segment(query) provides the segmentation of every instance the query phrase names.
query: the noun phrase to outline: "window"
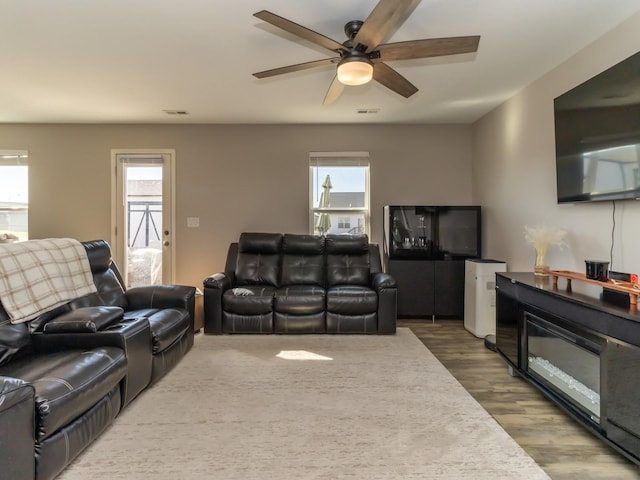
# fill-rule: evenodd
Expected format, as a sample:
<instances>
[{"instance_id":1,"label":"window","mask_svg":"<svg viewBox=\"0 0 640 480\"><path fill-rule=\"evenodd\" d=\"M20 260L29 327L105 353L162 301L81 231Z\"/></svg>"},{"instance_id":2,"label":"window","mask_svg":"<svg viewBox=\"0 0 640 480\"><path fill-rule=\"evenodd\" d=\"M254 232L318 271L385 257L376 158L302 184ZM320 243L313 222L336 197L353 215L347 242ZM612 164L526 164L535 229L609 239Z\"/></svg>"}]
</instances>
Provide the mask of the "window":
<instances>
[{"instance_id":1,"label":"window","mask_svg":"<svg viewBox=\"0 0 640 480\"><path fill-rule=\"evenodd\" d=\"M310 232L314 234L358 234L363 233L369 235L370 202L369 183L369 152L310 152Z\"/></svg>"},{"instance_id":2,"label":"window","mask_svg":"<svg viewBox=\"0 0 640 480\"><path fill-rule=\"evenodd\" d=\"M28 240L28 234L28 152L20 150L0 150L0 236L9 234L9 238L16 237L20 240Z\"/></svg>"}]
</instances>

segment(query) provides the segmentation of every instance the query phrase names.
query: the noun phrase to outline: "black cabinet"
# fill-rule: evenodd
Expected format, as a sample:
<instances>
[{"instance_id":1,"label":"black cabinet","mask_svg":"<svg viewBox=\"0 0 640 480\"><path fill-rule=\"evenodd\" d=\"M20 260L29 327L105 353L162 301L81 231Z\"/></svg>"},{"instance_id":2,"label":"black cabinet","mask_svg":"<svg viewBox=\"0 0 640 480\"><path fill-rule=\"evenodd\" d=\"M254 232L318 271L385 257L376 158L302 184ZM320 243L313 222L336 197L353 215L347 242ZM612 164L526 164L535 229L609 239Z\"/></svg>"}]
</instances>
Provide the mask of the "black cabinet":
<instances>
[{"instance_id":1,"label":"black cabinet","mask_svg":"<svg viewBox=\"0 0 640 480\"><path fill-rule=\"evenodd\" d=\"M435 316L439 316L463 318L464 314L465 261L463 260L445 260L443 261L435 261L434 290Z\"/></svg>"},{"instance_id":2,"label":"black cabinet","mask_svg":"<svg viewBox=\"0 0 640 480\"><path fill-rule=\"evenodd\" d=\"M640 361L640 348L626 343L609 342L604 353L606 369L605 373L607 398L606 403L606 433L608 438L628 451L640 457L640 416L638 412L638 402L640 398L640 384L636 381L630 381L637 377ZM635 461L640 464L640 458Z\"/></svg>"},{"instance_id":3,"label":"black cabinet","mask_svg":"<svg viewBox=\"0 0 640 480\"><path fill-rule=\"evenodd\" d=\"M463 318L464 308L465 260L480 257L481 246L480 242L481 210L480 206L384 206L384 254L385 268L398 282L398 316L402 317L433 318L437 316Z\"/></svg>"},{"instance_id":4,"label":"black cabinet","mask_svg":"<svg viewBox=\"0 0 640 480\"><path fill-rule=\"evenodd\" d=\"M397 301L397 315L403 317L431 317L435 314L434 295L435 269L434 261L390 260L388 264L388 272L393 276L396 281L398 286Z\"/></svg>"},{"instance_id":5,"label":"black cabinet","mask_svg":"<svg viewBox=\"0 0 640 480\"><path fill-rule=\"evenodd\" d=\"M388 271L395 279L398 285L398 294L397 309L399 317L413 317L418 318L442 316L462 318L464 314L464 260L388 260Z\"/></svg>"}]
</instances>

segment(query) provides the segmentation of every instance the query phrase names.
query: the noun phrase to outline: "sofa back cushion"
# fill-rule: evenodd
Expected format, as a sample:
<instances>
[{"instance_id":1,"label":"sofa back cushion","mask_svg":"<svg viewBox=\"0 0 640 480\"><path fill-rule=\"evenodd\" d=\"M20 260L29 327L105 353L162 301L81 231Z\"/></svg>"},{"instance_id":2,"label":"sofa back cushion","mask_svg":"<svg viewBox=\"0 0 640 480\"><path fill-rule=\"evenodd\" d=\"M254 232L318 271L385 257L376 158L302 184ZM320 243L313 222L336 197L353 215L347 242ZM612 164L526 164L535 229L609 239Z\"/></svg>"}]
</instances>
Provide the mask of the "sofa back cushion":
<instances>
[{"instance_id":1,"label":"sofa back cushion","mask_svg":"<svg viewBox=\"0 0 640 480\"><path fill-rule=\"evenodd\" d=\"M320 236L288 234L285 234L283 238L282 254L282 269L281 286L296 285L314 285L324 287L324 237Z\"/></svg>"},{"instance_id":2,"label":"sofa back cushion","mask_svg":"<svg viewBox=\"0 0 640 480\"><path fill-rule=\"evenodd\" d=\"M325 239L325 244L327 255L327 286L344 285L360 285L365 286L369 285L370 268L369 261L369 248L368 237L365 235L327 235Z\"/></svg>"},{"instance_id":3,"label":"sofa back cushion","mask_svg":"<svg viewBox=\"0 0 640 480\"><path fill-rule=\"evenodd\" d=\"M267 285L278 286L280 275L280 257L282 246L282 234L270 233L242 233L238 243L238 253L236 265L236 280L238 285Z\"/></svg>"}]
</instances>

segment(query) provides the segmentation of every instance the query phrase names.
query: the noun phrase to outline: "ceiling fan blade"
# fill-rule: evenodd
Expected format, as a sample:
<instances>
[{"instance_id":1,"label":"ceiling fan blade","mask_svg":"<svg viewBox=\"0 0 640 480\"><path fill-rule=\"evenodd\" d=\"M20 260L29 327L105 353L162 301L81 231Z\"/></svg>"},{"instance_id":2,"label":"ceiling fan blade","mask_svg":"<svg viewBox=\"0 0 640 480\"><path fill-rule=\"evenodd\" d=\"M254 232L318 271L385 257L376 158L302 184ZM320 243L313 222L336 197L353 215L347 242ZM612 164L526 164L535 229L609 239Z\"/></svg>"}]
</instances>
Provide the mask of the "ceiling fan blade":
<instances>
[{"instance_id":1,"label":"ceiling fan blade","mask_svg":"<svg viewBox=\"0 0 640 480\"><path fill-rule=\"evenodd\" d=\"M354 47L358 50L368 52L375 50L378 45L385 39L390 37L405 20L417 5L420 0L380 0L379 2L364 22L357 34L353 42Z\"/></svg>"},{"instance_id":2,"label":"ceiling fan blade","mask_svg":"<svg viewBox=\"0 0 640 480\"><path fill-rule=\"evenodd\" d=\"M375 64L374 67L373 78L381 84L406 98L410 97L419 90L405 78L396 71L387 65L381 62Z\"/></svg>"},{"instance_id":3,"label":"ceiling fan blade","mask_svg":"<svg viewBox=\"0 0 640 480\"><path fill-rule=\"evenodd\" d=\"M325 96L323 103L325 105L329 105L335 102L339 97L342 93L344 89L344 85L338 79L336 75Z\"/></svg>"},{"instance_id":4,"label":"ceiling fan blade","mask_svg":"<svg viewBox=\"0 0 640 480\"><path fill-rule=\"evenodd\" d=\"M480 36L465 36L461 37L455 37L428 39L417 40L385 44L381 45L376 49L380 52L380 61L386 61L424 58L475 52L478 50Z\"/></svg>"},{"instance_id":5,"label":"ceiling fan blade","mask_svg":"<svg viewBox=\"0 0 640 480\"><path fill-rule=\"evenodd\" d=\"M258 78L264 78L282 74L290 73L308 69L318 67L334 64L340 61L340 56L331 58L307 62L277 68L259 72L252 74Z\"/></svg>"},{"instance_id":6,"label":"ceiling fan blade","mask_svg":"<svg viewBox=\"0 0 640 480\"><path fill-rule=\"evenodd\" d=\"M335 52L344 51L348 49L340 43L332 39L277 15L265 10L254 13L254 16L281 29L293 34L297 36Z\"/></svg>"}]
</instances>

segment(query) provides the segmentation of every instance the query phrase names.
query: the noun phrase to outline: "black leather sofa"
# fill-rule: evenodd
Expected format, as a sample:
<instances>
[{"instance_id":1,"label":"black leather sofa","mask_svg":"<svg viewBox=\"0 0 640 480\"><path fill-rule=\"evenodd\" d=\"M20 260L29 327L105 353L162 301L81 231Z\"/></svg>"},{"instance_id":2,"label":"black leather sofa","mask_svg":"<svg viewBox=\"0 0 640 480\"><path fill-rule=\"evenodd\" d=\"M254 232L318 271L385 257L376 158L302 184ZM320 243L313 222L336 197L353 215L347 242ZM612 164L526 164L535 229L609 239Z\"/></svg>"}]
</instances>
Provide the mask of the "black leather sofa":
<instances>
[{"instance_id":1,"label":"black leather sofa","mask_svg":"<svg viewBox=\"0 0 640 480\"><path fill-rule=\"evenodd\" d=\"M196 288L176 285L157 285L125 289L120 273L112 261L109 245L101 241L84 242L97 292L73 300L26 323L13 324L0 304L0 444L0 477L10 479L52 479L111 424L120 411L145 388L162 377L186 354L193 344L194 334L193 324Z\"/></svg>"},{"instance_id":2,"label":"black leather sofa","mask_svg":"<svg viewBox=\"0 0 640 480\"><path fill-rule=\"evenodd\" d=\"M204 332L208 334L235 333L332 333L393 334L396 330L397 288L395 280L382 270L378 245L370 244L366 235L335 235L319 236L271 233L242 233L237 243L232 243L229 248L224 272L214 274L204 279Z\"/></svg>"}]
</instances>

